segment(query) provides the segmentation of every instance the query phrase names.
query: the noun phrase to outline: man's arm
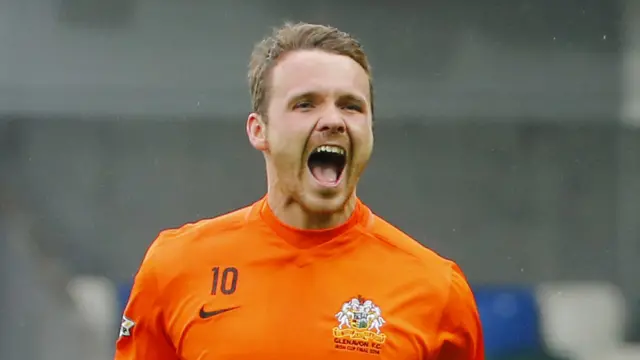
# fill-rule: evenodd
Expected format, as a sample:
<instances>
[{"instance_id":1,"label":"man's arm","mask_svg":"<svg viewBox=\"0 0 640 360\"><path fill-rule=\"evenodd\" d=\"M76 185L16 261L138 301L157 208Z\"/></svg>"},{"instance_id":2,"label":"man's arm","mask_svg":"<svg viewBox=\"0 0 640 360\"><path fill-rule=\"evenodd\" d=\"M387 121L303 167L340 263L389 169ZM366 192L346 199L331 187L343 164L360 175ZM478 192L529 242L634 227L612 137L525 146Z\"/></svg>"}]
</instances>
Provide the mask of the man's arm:
<instances>
[{"instance_id":1,"label":"man's arm","mask_svg":"<svg viewBox=\"0 0 640 360\"><path fill-rule=\"evenodd\" d=\"M165 333L162 315L162 309L158 299L160 294L155 274L153 261L149 258L155 245L152 245L141 265L136 276L129 300L124 313L119 336L116 345L115 360L178 360L175 349Z\"/></svg>"},{"instance_id":2,"label":"man's arm","mask_svg":"<svg viewBox=\"0 0 640 360\"><path fill-rule=\"evenodd\" d=\"M480 320L475 300L467 280L458 266L454 264L452 271L452 276L449 295L440 321L439 334L439 340L441 345L441 349L437 358L440 360L485 360L483 336Z\"/></svg>"}]
</instances>

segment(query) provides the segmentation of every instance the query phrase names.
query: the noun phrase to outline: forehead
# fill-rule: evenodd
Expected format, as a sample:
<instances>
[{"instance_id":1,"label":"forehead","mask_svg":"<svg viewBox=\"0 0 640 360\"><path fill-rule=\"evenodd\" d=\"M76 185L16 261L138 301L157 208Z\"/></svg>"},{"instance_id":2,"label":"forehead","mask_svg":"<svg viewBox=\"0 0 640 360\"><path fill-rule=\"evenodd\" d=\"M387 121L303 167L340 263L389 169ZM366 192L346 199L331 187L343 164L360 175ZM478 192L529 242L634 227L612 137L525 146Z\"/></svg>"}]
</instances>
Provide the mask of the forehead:
<instances>
[{"instance_id":1,"label":"forehead","mask_svg":"<svg viewBox=\"0 0 640 360\"><path fill-rule=\"evenodd\" d=\"M271 96L275 98L286 98L298 94L312 92L350 94L369 99L369 77L363 68L355 61L349 57L325 52L318 50L294 51L285 55L273 69L271 76Z\"/></svg>"}]
</instances>

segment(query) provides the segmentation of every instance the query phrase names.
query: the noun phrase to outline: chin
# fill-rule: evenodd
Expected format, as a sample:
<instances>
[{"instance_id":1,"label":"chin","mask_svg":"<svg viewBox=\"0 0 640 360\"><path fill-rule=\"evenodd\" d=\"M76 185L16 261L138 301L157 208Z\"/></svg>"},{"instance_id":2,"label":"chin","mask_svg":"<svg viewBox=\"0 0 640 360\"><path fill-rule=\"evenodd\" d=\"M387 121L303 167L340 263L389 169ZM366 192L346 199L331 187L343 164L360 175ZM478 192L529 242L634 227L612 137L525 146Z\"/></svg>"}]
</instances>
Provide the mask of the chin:
<instances>
[{"instance_id":1,"label":"chin","mask_svg":"<svg viewBox=\"0 0 640 360\"><path fill-rule=\"evenodd\" d=\"M306 211L321 214L329 214L341 212L345 207L349 199L349 194L346 192L341 192L336 194L308 193L304 194L301 198L301 204Z\"/></svg>"}]
</instances>

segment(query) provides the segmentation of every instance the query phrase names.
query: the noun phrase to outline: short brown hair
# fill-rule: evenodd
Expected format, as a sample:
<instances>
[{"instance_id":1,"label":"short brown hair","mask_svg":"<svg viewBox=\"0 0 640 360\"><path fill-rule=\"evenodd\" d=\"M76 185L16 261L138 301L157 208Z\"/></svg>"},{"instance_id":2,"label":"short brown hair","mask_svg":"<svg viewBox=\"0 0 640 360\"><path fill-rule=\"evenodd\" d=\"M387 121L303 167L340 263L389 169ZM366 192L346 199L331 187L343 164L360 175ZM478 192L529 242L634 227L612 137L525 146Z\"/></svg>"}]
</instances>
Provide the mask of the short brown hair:
<instances>
[{"instance_id":1,"label":"short brown hair","mask_svg":"<svg viewBox=\"0 0 640 360\"><path fill-rule=\"evenodd\" d=\"M330 26L305 23L285 23L282 27L275 29L272 34L264 39L255 46L251 55L248 74L253 111L265 115L268 98L269 76L271 71L279 59L285 54L292 51L317 49L331 53L346 56L357 62L366 72L369 76L369 81L371 101L373 108L373 90L371 68L367 57L359 41L349 34Z\"/></svg>"}]
</instances>

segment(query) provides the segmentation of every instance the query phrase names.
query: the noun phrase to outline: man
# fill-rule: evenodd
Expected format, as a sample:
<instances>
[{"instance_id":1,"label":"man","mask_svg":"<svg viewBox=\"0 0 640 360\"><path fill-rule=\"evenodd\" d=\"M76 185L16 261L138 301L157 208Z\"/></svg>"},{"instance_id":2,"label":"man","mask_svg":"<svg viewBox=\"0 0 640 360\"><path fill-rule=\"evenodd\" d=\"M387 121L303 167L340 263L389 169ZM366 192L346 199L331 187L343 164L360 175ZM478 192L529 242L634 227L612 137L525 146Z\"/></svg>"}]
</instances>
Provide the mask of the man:
<instances>
[{"instance_id":1,"label":"man","mask_svg":"<svg viewBox=\"0 0 640 360\"><path fill-rule=\"evenodd\" d=\"M249 76L253 108L245 126L251 144L265 156L268 194L255 204L229 214L161 233L148 251L139 270L124 317L115 355L116 360L277 359L399 359L484 360L481 328L473 296L460 269L453 262L443 259L372 213L356 196L356 185L369 160L373 148L371 75L368 60L359 43L347 34L329 26L302 24L287 24L256 46L251 58Z\"/></svg>"}]
</instances>

